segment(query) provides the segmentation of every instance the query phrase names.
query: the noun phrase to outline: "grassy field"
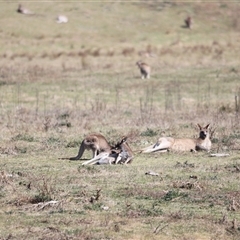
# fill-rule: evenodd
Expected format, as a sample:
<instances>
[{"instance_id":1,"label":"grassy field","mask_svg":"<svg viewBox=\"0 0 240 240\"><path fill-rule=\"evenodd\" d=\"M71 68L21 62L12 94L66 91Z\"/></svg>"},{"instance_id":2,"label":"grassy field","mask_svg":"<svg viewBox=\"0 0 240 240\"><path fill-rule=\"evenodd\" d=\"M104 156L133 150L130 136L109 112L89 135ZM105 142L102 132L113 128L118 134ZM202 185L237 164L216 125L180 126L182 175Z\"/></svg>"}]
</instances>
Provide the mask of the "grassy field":
<instances>
[{"instance_id":1,"label":"grassy field","mask_svg":"<svg viewBox=\"0 0 240 240\"><path fill-rule=\"evenodd\" d=\"M42 2L23 2L24 6L36 14L27 16L16 13L18 2L1 1L0 6L1 23L0 34L0 175L0 239L162 239L195 240L212 239L240 239L240 193L239 189L240 169L240 23L239 16L240 6L238 2L204 1L198 3L153 1L139 2L60 2L56 1ZM82 161L58 160L62 157L71 157L77 154L79 145L86 134L100 131L113 145L124 135L129 136L129 144L135 153L132 165L82 166ZM204 152L192 153L140 154L139 150L155 142L160 135L176 137L197 137L196 123L204 125L210 123L214 132L212 153L228 153L229 157L215 158ZM136 64L139 59L147 62L152 68L151 80L141 80ZM58 14L65 14L69 19L68 24L57 24L55 20ZM184 20L188 15L192 16L193 25L191 30L184 27ZM158 176L145 175L149 171L157 172ZM83 158L91 158L91 152L86 152Z\"/></svg>"}]
</instances>

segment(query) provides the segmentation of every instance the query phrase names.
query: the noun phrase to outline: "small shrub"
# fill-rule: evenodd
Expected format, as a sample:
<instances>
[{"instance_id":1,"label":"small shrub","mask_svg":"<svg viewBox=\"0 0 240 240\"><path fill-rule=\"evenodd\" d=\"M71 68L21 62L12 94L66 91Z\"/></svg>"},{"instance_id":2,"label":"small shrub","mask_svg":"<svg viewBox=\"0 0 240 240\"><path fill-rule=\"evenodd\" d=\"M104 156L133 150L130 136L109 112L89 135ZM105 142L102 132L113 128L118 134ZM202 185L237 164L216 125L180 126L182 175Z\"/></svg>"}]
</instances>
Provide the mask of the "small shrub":
<instances>
[{"instance_id":1,"label":"small shrub","mask_svg":"<svg viewBox=\"0 0 240 240\"><path fill-rule=\"evenodd\" d=\"M60 141L60 139L58 138L53 137L50 137L47 139L47 143L52 144L61 142Z\"/></svg>"},{"instance_id":2,"label":"small shrub","mask_svg":"<svg viewBox=\"0 0 240 240\"><path fill-rule=\"evenodd\" d=\"M40 179L36 179L35 176L32 180L33 183L34 181L33 187L37 189L37 194L32 198L30 200L31 203L36 203L50 201L54 199L53 195L54 195L56 188L55 190L55 185L50 178L41 177Z\"/></svg>"},{"instance_id":3,"label":"small shrub","mask_svg":"<svg viewBox=\"0 0 240 240\"><path fill-rule=\"evenodd\" d=\"M70 114L66 112L66 113L61 114L56 118L61 119L68 119L70 116Z\"/></svg>"},{"instance_id":4,"label":"small shrub","mask_svg":"<svg viewBox=\"0 0 240 240\"><path fill-rule=\"evenodd\" d=\"M68 142L66 146L66 148L72 148L79 147L80 146L82 141L78 140L80 141L74 140L69 142Z\"/></svg>"},{"instance_id":5,"label":"small shrub","mask_svg":"<svg viewBox=\"0 0 240 240\"><path fill-rule=\"evenodd\" d=\"M133 115L131 111L124 111L124 115L126 116L130 116L129 117Z\"/></svg>"},{"instance_id":6,"label":"small shrub","mask_svg":"<svg viewBox=\"0 0 240 240\"><path fill-rule=\"evenodd\" d=\"M225 104L227 105L223 105L219 108L219 112L224 112L231 113L233 111L229 104Z\"/></svg>"},{"instance_id":7,"label":"small shrub","mask_svg":"<svg viewBox=\"0 0 240 240\"><path fill-rule=\"evenodd\" d=\"M34 196L34 197L30 199L30 203L34 204L38 203L43 202L51 201L52 199L50 195L44 193L40 193Z\"/></svg>"},{"instance_id":8,"label":"small shrub","mask_svg":"<svg viewBox=\"0 0 240 240\"><path fill-rule=\"evenodd\" d=\"M184 197L188 196L184 193L180 193L179 191L170 190L172 191L168 191L167 194L162 197L163 200L166 201L171 201L176 198L180 197Z\"/></svg>"},{"instance_id":9,"label":"small shrub","mask_svg":"<svg viewBox=\"0 0 240 240\"><path fill-rule=\"evenodd\" d=\"M8 83L5 81L0 81L0 86L6 85Z\"/></svg>"},{"instance_id":10,"label":"small shrub","mask_svg":"<svg viewBox=\"0 0 240 240\"><path fill-rule=\"evenodd\" d=\"M63 122L61 122L57 125L60 127L61 127L65 126L69 128L73 126L72 125L71 122L65 121Z\"/></svg>"},{"instance_id":11,"label":"small shrub","mask_svg":"<svg viewBox=\"0 0 240 240\"><path fill-rule=\"evenodd\" d=\"M154 129L147 128L147 130L141 133L140 136L145 136L152 137L158 135L158 132L153 130Z\"/></svg>"},{"instance_id":12,"label":"small shrub","mask_svg":"<svg viewBox=\"0 0 240 240\"><path fill-rule=\"evenodd\" d=\"M87 166L79 165L78 168L78 172L82 174L85 173L93 173L91 174L99 172L100 170L96 168L93 166Z\"/></svg>"},{"instance_id":13,"label":"small shrub","mask_svg":"<svg viewBox=\"0 0 240 240\"><path fill-rule=\"evenodd\" d=\"M211 139L212 143L216 143L215 144L219 142L219 139L218 138L215 138Z\"/></svg>"},{"instance_id":14,"label":"small shrub","mask_svg":"<svg viewBox=\"0 0 240 240\"><path fill-rule=\"evenodd\" d=\"M12 141L22 141L33 142L34 141L34 137L31 136L26 134L19 134L12 138Z\"/></svg>"},{"instance_id":15,"label":"small shrub","mask_svg":"<svg viewBox=\"0 0 240 240\"><path fill-rule=\"evenodd\" d=\"M85 210L100 211L102 211L102 207L101 207L103 204L99 202L91 204L85 204L84 207Z\"/></svg>"},{"instance_id":16,"label":"small shrub","mask_svg":"<svg viewBox=\"0 0 240 240\"><path fill-rule=\"evenodd\" d=\"M160 208L158 203L154 202L154 203L148 206L147 206L144 204L136 204L138 205L131 204L127 204L125 209L124 210L122 214L130 218L147 217L155 217L163 214L163 212L161 208Z\"/></svg>"},{"instance_id":17,"label":"small shrub","mask_svg":"<svg viewBox=\"0 0 240 240\"><path fill-rule=\"evenodd\" d=\"M132 55L135 51L136 50L132 47L127 47L123 49L122 52L123 55L126 56Z\"/></svg>"},{"instance_id":18,"label":"small shrub","mask_svg":"<svg viewBox=\"0 0 240 240\"><path fill-rule=\"evenodd\" d=\"M27 147L17 147L17 152L21 153L22 154L28 153L27 152Z\"/></svg>"}]
</instances>

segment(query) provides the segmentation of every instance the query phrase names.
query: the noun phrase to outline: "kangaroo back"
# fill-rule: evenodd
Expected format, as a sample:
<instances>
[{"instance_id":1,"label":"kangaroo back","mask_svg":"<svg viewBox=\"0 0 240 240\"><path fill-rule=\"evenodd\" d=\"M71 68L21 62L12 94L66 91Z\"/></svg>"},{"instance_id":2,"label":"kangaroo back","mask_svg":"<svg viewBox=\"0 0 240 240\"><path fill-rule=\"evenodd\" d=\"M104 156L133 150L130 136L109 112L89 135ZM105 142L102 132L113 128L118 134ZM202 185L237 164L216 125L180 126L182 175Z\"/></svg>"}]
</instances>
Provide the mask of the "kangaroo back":
<instances>
[{"instance_id":1,"label":"kangaroo back","mask_svg":"<svg viewBox=\"0 0 240 240\"><path fill-rule=\"evenodd\" d=\"M170 149L174 150L175 151L191 151L193 150L194 152L196 145L196 139L186 138L182 138L184 139L175 139L174 143L173 144Z\"/></svg>"},{"instance_id":2,"label":"kangaroo back","mask_svg":"<svg viewBox=\"0 0 240 240\"><path fill-rule=\"evenodd\" d=\"M78 154L76 157L68 158L71 160L79 160L82 156L85 150L92 150L93 154L93 158L97 156L98 154L102 152L106 152L110 153L111 151L111 147L104 136L100 134L96 133L95 134L91 134L85 137L80 146Z\"/></svg>"}]
</instances>

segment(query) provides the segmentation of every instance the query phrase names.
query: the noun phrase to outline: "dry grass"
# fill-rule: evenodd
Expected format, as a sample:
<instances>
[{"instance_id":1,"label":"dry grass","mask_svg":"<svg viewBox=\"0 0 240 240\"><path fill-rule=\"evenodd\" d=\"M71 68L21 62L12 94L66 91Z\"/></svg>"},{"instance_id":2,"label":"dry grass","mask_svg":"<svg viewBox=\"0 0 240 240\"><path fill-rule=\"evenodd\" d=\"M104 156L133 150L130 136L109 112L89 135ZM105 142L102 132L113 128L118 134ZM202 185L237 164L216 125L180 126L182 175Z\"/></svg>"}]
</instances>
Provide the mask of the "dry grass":
<instances>
[{"instance_id":1,"label":"dry grass","mask_svg":"<svg viewBox=\"0 0 240 240\"><path fill-rule=\"evenodd\" d=\"M238 3L204 3L188 4L180 2L171 3L161 3L154 1L147 3L61 3L52 1L44 4L26 2L27 7L40 15L28 17L15 13L16 3L1 3L1 25L5 27L0 31L0 44L5 47L0 49L0 122L1 126L0 167L0 239L199 239L239 239L240 229L239 173L240 169L239 153L240 147L239 100L240 96L239 73L239 40ZM129 135L129 143L136 154L130 166L81 166L81 161L60 161L58 157L70 157L76 155L81 140L88 132L102 132L112 144L124 135ZM231 154L225 158L212 158L208 153L184 154L171 153L146 155L139 154L138 150L155 142L158 136L165 135L176 137L196 137L195 123L205 124L209 122L214 130L212 152L223 152ZM154 69L150 80L141 80L135 62L140 59L146 61ZM179 23L190 13L194 21L192 30L185 29ZM61 25L55 23L54 18L60 11L69 17L69 23ZM150 170L157 172L159 176L145 175ZM86 152L84 157L89 158L92 153Z\"/></svg>"}]
</instances>

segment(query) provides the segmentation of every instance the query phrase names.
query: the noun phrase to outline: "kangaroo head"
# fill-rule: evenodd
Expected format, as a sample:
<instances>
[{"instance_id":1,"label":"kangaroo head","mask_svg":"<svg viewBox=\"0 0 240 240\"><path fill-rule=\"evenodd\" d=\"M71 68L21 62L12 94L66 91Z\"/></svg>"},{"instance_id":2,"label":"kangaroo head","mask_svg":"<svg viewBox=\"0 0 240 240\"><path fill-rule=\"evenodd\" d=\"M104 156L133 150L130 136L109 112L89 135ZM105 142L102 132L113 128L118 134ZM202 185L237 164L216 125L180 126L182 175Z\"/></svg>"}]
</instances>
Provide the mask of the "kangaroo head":
<instances>
[{"instance_id":1,"label":"kangaroo head","mask_svg":"<svg viewBox=\"0 0 240 240\"><path fill-rule=\"evenodd\" d=\"M124 143L126 142L128 137L126 136L122 137L122 138L120 142L119 141L117 145L120 146Z\"/></svg>"},{"instance_id":2,"label":"kangaroo head","mask_svg":"<svg viewBox=\"0 0 240 240\"><path fill-rule=\"evenodd\" d=\"M203 127L199 124L197 124L199 128L200 132L199 133L199 138L203 139L203 140L207 137L209 136L209 125L211 124L208 124L204 127Z\"/></svg>"},{"instance_id":3,"label":"kangaroo head","mask_svg":"<svg viewBox=\"0 0 240 240\"><path fill-rule=\"evenodd\" d=\"M117 142L117 144L115 144L112 148L112 150L120 150L123 143L127 141L127 137L125 136L123 137L122 137L121 141Z\"/></svg>"},{"instance_id":4,"label":"kangaroo head","mask_svg":"<svg viewBox=\"0 0 240 240\"><path fill-rule=\"evenodd\" d=\"M137 60L136 65L140 67L142 63L141 59L140 61L138 61Z\"/></svg>"},{"instance_id":5,"label":"kangaroo head","mask_svg":"<svg viewBox=\"0 0 240 240\"><path fill-rule=\"evenodd\" d=\"M127 141L128 137L127 136L123 136L125 137L122 137L121 144Z\"/></svg>"},{"instance_id":6,"label":"kangaroo head","mask_svg":"<svg viewBox=\"0 0 240 240\"><path fill-rule=\"evenodd\" d=\"M98 137L93 136L85 138L85 144L88 145L93 146L96 142L97 144L98 139L96 138Z\"/></svg>"}]
</instances>

